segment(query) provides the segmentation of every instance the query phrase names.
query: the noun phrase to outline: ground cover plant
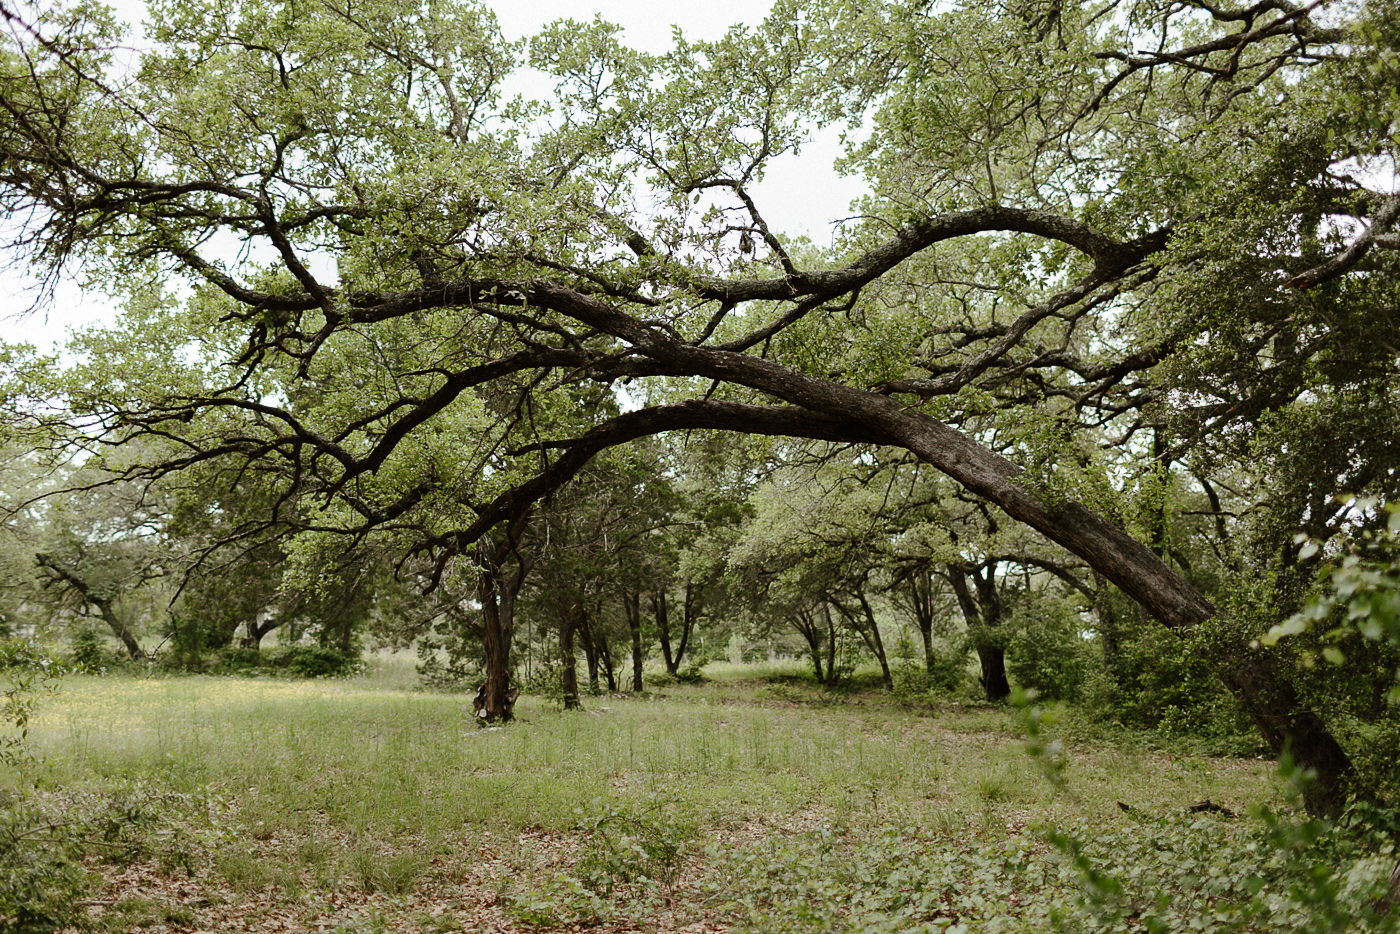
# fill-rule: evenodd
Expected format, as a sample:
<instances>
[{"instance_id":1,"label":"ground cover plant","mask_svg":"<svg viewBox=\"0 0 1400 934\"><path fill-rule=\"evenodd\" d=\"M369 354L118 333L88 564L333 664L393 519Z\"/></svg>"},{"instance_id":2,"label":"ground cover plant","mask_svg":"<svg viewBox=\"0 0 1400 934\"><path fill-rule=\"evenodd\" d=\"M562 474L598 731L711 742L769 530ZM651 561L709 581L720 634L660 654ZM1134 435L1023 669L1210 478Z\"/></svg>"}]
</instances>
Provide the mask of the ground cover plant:
<instances>
[{"instance_id":1,"label":"ground cover plant","mask_svg":"<svg viewBox=\"0 0 1400 934\"><path fill-rule=\"evenodd\" d=\"M78 677L41 708L29 733L33 750L45 758L44 774L26 805L80 829L69 837L68 913L33 905L32 928L337 931L562 930L732 931L1355 930L1363 921L1385 923L1386 881L1393 859L1374 813L1365 833L1329 833L1291 813L1287 788L1265 759L1214 759L1149 749L1142 743L1071 741L1060 758L1026 749L1026 722L1014 707L906 705L868 691L808 703L819 691L790 683L744 678L736 665L725 678L663 692L599 697L578 712L533 697L522 698L519 722L505 728L479 729L463 696L402 690L402 672L389 669L342 681L202 677ZM1045 779L1048 755L1063 766L1063 789ZM1264 820L1249 816L1252 804L1271 808Z\"/></svg>"}]
</instances>

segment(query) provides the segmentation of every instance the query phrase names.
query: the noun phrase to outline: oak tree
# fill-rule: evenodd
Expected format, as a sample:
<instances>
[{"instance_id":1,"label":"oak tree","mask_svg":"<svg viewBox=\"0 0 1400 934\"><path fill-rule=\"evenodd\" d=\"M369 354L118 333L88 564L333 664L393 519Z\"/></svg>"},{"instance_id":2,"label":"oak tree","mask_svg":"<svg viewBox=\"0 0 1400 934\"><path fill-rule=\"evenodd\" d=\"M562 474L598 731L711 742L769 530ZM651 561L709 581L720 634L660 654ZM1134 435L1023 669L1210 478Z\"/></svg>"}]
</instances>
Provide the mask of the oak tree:
<instances>
[{"instance_id":1,"label":"oak tree","mask_svg":"<svg viewBox=\"0 0 1400 934\"><path fill-rule=\"evenodd\" d=\"M568 481L601 450L667 431L710 429L900 447L1086 562L1168 627L1188 635L1204 625L1244 644L1208 596L1127 530L1095 452L1109 433L1124 464L1153 460L1147 433L1187 409L1177 433L1222 432L1304 396L1271 394L1270 354L1306 373L1348 338L1358 308L1387 307L1399 200L1369 169L1394 154L1395 110L1376 74L1391 4L1164 2L782 0L762 26L650 56L624 47L608 23L557 23L523 45L504 42L489 13L469 3L362 0L159 0L151 4L150 47L127 66L112 17L94 4L28 6L5 0L0 66L0 197L17 247L50 271L74 263L127 309L116 329L93 338L60 385L80 442L104 449L147 436L167 442L167 454L134 471L155 477L212 459L277 480L285 497L318 501L298 527L319 541L377 536L433 561L436 575L477 561L475 544ZM852 127L848 161L870 179L872 193L829 250L791 239L768 224L754 185L817 121ZM1319 773L1309 805L1338 808L1350 763L1322 720L1297 698L1275 653L1239 650L1221 673L1271 743ZM502 80L524 62L556 82L549 100L505 96ZM627 394L623 408L579 404L597 390ZM1393 369L1393 355L1366 346L1368 362Z\"/></svg>"}]
</instances>

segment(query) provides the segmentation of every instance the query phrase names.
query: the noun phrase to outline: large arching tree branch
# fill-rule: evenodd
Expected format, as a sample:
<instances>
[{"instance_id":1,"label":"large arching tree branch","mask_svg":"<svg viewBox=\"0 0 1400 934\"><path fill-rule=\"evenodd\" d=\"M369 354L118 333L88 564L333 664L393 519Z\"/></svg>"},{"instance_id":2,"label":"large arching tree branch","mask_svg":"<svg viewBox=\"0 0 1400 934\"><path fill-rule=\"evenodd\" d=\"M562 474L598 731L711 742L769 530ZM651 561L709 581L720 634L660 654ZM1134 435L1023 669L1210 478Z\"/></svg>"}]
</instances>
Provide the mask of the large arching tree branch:
<instances>
[{"instance_id":1,"label":"large arching tree branch","mask_svg":"<svg viewBox=\"0 0 1400 934\"><path fill-rule=\"evenodd\" d=\"M641 323L612 306L552 283L538 282L529 290L530 300L612 334L632 345L637 352L696 375L753 388L815 413L866 425L920 458L1090 563L1168 626L1189 627L1214 616L1215 607L1143 545L1079 503L1057 501L1018 482L1019 467L942 422L909 409L894 399L804 374L768 360L685 344Z\"/></svg>"}]
</instances>

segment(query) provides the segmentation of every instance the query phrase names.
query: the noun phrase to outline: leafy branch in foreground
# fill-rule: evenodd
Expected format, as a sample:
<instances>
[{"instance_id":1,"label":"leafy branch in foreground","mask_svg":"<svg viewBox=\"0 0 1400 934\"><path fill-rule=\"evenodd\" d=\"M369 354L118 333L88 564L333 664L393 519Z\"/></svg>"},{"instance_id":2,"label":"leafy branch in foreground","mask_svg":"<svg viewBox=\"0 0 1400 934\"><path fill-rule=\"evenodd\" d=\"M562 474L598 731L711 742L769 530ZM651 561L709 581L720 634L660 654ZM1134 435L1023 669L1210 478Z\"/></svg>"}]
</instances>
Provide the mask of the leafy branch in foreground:
<instances>
[{"instance_id":1,"label":"leafy branch in foreground","mask_svg":"<svg viewBox=\"0 0 1400 934\"><path fill-rule=\"evenodd\" d=\"M12 637L0 640L0 682L4 687L0 694L4 702L0 710L0 766L22 777L38 763L27 745L29 723L35 709L42 698L55 692L65 670L36 638Z\"/></svg>"},{"instance_id":2,"label":"leafy branch in foreground","mask_svg":"<svg viewBox=\"0 0 1400 934\"><path fill-rule=\"evenodd\" d=\"M1330 557L1331 566L1322 575L1321 588L1300 612L1270 629L1260 640L1263 644L1274 645L1285 637L1296 636L1330 623L1336 624L1322 635L1324 640L1333 643L1322 648L1321 655L1330 663L1341 665L1347 657L1340 645L1353 636L1400 648L1400 506L1391 505L1384 530L1366 530L1357 540L1341 545L1346 550ZM1319 554L1327 546L1303 535L1298 539L1304 556ZM1400 683L1389 688L1388 698L1391 703L1400 703ZM1355 503L1362 512L1375 509L1375 503Z\"/></svg>"}]
</instances>

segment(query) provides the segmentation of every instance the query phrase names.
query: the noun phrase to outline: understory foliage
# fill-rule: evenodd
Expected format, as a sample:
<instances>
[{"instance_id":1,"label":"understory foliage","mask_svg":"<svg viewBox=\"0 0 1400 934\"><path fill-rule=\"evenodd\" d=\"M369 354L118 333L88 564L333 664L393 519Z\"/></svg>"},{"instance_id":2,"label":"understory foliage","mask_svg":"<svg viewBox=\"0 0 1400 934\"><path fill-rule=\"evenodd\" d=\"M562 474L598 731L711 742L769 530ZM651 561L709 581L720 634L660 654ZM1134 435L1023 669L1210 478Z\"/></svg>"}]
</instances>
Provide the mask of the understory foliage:
<instances>
[{"instance_id":1,"label":"understory foliage","mask_svg":"<svg viewBox=\"0 0 1400 934\"><path fill-rule=\"evenodd\" d=\"M1400 509L1392 505L1379 513L1386 520L1383 528L1364 528L1357 534L1340 535L1326 542L1298 535L1298 543L1305 554L1324 556L1312 596L1297 614L1270 629L1260 640L1266 644L1288 643L1296 648L1304 665L1304 683L1317 694L1331 698L1356 740L1359 793L1393 802L1400 798ZM1347 499L1343 502L1363 513L1376 514L1376 503Z\"/></svg>"},{"instance_id":2,"label":"understory foliage","mask_svg":"<svg viewBox=\"0 0 1400 934\"><path fill-rule=\"evenodd\" d=\"M1017 834L983 845L966 846L926 837L921 827L890 827L851 838L837 832L772 843L744 852L713 852L718 864L709 885L740 914L740 930L756 932L826 931L859 934L1056 931L1210 932L1291 931L1313 934L1400 930L1391 899L1390 873L1395 864L1394 827L1372 828L1358 815L1336 828L1268 817L1261 823L1224 821L1214 817L1145 816L1115 828L1075 824Z\"/></svg>"},{"instance_id":3,"label":"understory foliage","mask_svg":"<svg viewBox=\"0 0 1400 934\"><path fill-rule=\"evenodd\" d=\"M39 932L65 926L120 931L121 916L86 909L102 879L132 869L181 880L181 891L214 893L228 911L246 897L298 909L369 898L412 926L434 929L417 911L434 900L491 899L511 920L540 930L630 922L662 915L755 932L1047 931L1388 933L1400 927L1391 883L1400 818L1386 808L1356 803L1335 822L1307 817L1298 807L1298 769L1266 805L1184 809L1169 758L1101 744L1065 748L1048 712L1029 709L1030 758L1003 712L964 710L930 724L897 705L832 706L821 712L775 708L749 686L671 688L671 697L613 701L613 712L586 716L537 708L510 730L475 731L454 697L390 695L315 682L226 685L176 681L130 682L119 692L133 702L130 720L82 722L106 714L118 681L92 679L56 731L76 737L97 726L89 748L54 748L66 788L35 770L0 806L0 928ZM181 905L150 905L147 924L175 920ZM1210 795L1237 794L1242 769L1219 779ZM1043 798L1035 764L1053 779L1059 804ZM1093 784L1083 774L1099 757L1112 774ZM1196 759L1196 774L1237 763ZM1147 783L1119 784L1122 771L1142 771ZM198 737L168 727L199 721ZM1027 807L1060 817L1027 820ZM444 768L472 782L443 781Z\"/></svg>"},{"instance_id":4,"label":"understory foliage","mask_svg":"<svg viewBox=\"0 0 1400 934\"><path fill-rule=\"evenodd\" d=\"M21 934L53 931L87 919L81 902L99 879L89 863L93 858L113 863L130 862L158 850L169 855L178 852L170 821L186 816L191 810L189 798L141 781L115 781L96 791L47 789L45 764L28 743L31 718L43 700L54 695L66 669L53 659L51 648L35 639L11 638L0 642L0 685L4 685L4 705L0 712L0 930Z\"/></svg>"},{"instance_id":5,"label":"understory foliage","mask_svg":"<svg viewBox=\"0 0 1400 934\"><path fill-rule=\"evenodd\" d=\"M0 797L0 930L32 934L88 925L90 915L83 903L99 885L103 869L156 858L173 872L190 872L196 855L186 831L205 822L201 801L146 782L116 780L94 790L72 791L26 788Z\"/></svg>"}]
</instances>

